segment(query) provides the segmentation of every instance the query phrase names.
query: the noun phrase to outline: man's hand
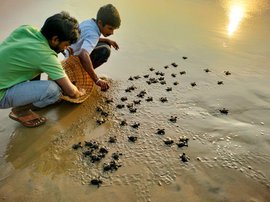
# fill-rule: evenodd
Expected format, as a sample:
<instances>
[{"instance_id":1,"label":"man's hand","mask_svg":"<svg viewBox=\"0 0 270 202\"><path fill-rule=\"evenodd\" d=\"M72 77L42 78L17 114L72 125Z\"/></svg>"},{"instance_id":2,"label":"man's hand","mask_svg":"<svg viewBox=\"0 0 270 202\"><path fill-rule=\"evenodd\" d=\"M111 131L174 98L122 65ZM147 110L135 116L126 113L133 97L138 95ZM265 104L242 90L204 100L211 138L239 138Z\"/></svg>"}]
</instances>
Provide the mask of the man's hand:
<instances>
[{"instance_id":1,"label":"man's hand","mask_svg":"<svg viewBox=\"0 0 270 202\"><path fill-rule=\"evenodd\" d=\"M96 81L96 85L100 86L102 92L103 91L107 91L109 88L110 87L107 81L105 80L99 79Z\"/></svg>"},{"instance_id":2,"label":"man's hand","mask_svg":"<svg viewBox=\"0 0 270 202\"><path fill-rule=\"evenodd\" d=\"M86 94L86 93L85 89L78 89L75 85L74 88L74 96L69 96L73 98L78 98Z\"/></svg>"},{"instance_id":3,"label":"man's hand","mask_svg":"<svg viewBox=\"0 0 270 202\"><path fill-rule=\"evenodd\" d=\"M86 94L86 93L85 89L78 89L78 97L80 97Z\"/></svg>"}]
</instances>

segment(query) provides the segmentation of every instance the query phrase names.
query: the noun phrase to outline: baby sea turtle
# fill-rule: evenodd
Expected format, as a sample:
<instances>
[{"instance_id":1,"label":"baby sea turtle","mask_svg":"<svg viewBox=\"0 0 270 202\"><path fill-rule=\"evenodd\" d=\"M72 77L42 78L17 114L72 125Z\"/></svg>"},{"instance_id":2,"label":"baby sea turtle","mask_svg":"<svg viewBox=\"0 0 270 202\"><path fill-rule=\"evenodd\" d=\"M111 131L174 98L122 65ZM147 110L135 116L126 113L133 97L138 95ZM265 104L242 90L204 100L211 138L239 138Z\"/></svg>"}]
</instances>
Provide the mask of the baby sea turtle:
<instances>
[{"instance_id":1,"label":"baby sea turtle","mask_svg":"<svg viewBox=\"0 0 270 202\"><path fill-rule=\"evenodd\" d=\"M136 89L137 88L133 85L131 86L126 89L125 88L125 92L130 92Z\"/></svg>"},{"instance_id":2,"label":"baby sea turtle","mask_svg":"<svg viewBox=\"0 0 270 202\"><path fill-rule=\"evenodd\" d=\"M145 96L146 92L147 91L144 90L140 91L140 93L136 96L142 98Z\"/></svg>"},{"instance_id":3,"label":"baby sea turtle","mask_svg":"<svg viewBox=\"0 0 270 202\"><path fill-rule=\"evenodd\" d=\"M225 75L230 75L232 74L228 71L224 71Z\"/></svg>"},{"instance_id":4,"label":"baby sea turtle","mask_svg":"<svg viewBox=\"0 0 270 202\"><path fill-rule=\"evenodd\" d=\"M203 70L207 73L210 72L211 72L207 67L206 69Z\"/></svg>"},{"instance_id":5,"label":"baby sea turtle","mask_svg":"<svg viewBox=\"0 0 270 202\"><path fill-rule=\"evenodd\" d=\"M121 101L126 101L127 99L127 97L123 96L125 97L121 97Z\"/></svg>"},{"instance_id":6,"label":"baby sea turtle","mask_svg":"<svg viewBox=\"0 0 270 202\"><path fill-rule=\"evenodd\" d=\"M89 141L83 141L85 142L85 146L91 148L91 149L95 149L95 150L99 148L99 143L91 140Z\"/></svg>"},{"instance_id":7,"label":"baby sea turtle","mask_svg":"<svg viewBox=\"0 0 270 202\"><path fill-rule=\"evenodd\" d=\"M93 185L96 185L99 189L100 185L104 182L102 180L98 179L93 179L89 182Z\"/></svg>"},{"instance_id":8,"label":"baby sea turtle","mask_svg":"<svg viewBox=\"0 0 270 202\"><path fill-rule=\"evenodd\" d=\"M102 111L101 114L102 116L106 117L110 114L104 111Z\"/></svg>"},{"instance_id":9,"label":"baby sea turtle","mask_svg":"<svg viewBox=\"0 0 270 202\"><path fill-rule=\"evenodd\" d=\"M134 80L133 77L130 76L128 80L133 81Z\"/></svg>"},{"instance_id":10,"label":"baby sea turtle","mask_svg":"<svg viewBox=\"0 0 270 202\"><path fill-rule=\"evenodd\" d=\"M165 139L167 140L163 140L165 144L170 146L175 142L170 138Z\"/></svg>"},{"instance_id":11,"label":"baby sea turtle","mask_svg":"<svg viewBox=\"0 0 270 202\"><path fill-rule=\"evenodd\" d=\"M170 116L172 117L168 120L171 121L172 123L176 123L177 119L177 116Z\"/></svg>"},{"instance_id":12,"label":"baby sea turtle","mask_svg":"<svg viewBox=\"0 0 270 202\"><path fill-rule=\"evenodd\" d=\"M133 77L133 78L137 80L137 79L142 78L138 75Z\"/></svg>"},{"instance_id":13,"label":"baby sea turtle","mask_svg":"<svg viewBox=\"0 0 270 202\"><path fill-rule=\"evenodd\" d=\"M168 101L167 97L162 97L161 96L160 101L164 103L164 102L168 102Z\"/></svg>"},{"instance_id":14,"label":"baby sea turtle","mask_svg":"<svg viewBox=\"0 0 270 202\"><path fill-rule=\"evenodd\" d=\"M88 156L92 155L93 151L94 150L87 150L83 152L83 154L85 157Z\"/></svg>"},{"instance_id":15,"label":"baby sea turtle","mask_svg":"<svg viewBox=\"0 0 270 202\"><path fill-rule=\"evenodd\" d=\"M122 104L117 104L116 107L120 109L124 108L126 106Z\"/></svg>"},{"instance_id":16,"label":"baby sea turtle","mask_svg":"<svg viewBox=\"0 0 270 202\"><path fill-rule=\"evenodd\" d=\"M174 84L172 85L176 85L180 84L176 81L172 83Z\"/></svg>"},{"instance_id":17,"label":"baby sea turtle","mask_svg":"<svg viewBox=\"0 0 270 202\"><path fill-rule=\"evenodd\" d=\"M134 108L132 107L130 108L129 109L130 113L136 113L137 109L138 108Z\"/></svg>"},{"instance_id":18,"label":"baby sea turtle","mask_svg":"<svg viewBox=\"0 0 270 202\"><path fill-rule=\"evenodd\" d=\"M191 159L184 153L181 155L180 156L181 161L182 159L182 162L187 162Z\"/></svg>"},{"instance_id":19,"label":"baby sea turtle","mask_svg":"<svg viewBox=\"0 0 270 202\"><path fill-rule=\"evenodd\" d=\"M165 85L166 83L166 81L164 80L162 81L160 81L161 86L162 85Z\"/></svg>"},{"instance_id":20,"label":"baby sea turtle","mask_svg":"<svg viewBox=\"0 0 270 202\"><path fill-rule=\"evenodd\" d=\"M180 148L185 146L188 147L188 146L187 142L178 141L180 142L176 143L179 148L180 146Z\"/></svg>"},{"instance_id":21,"label":"baby sea turtle","mask_svg":"<svg viewBox=\"0 0 270 202\"><path fill-rule=\"evenodd\" d=\"M146 92L147 91L144 90L140 91L140 94L146 94Z\"/></svg>"},{"instance_id":22,"label":"baby sea turtle","mask_svg":"<svg viewBox=\"0 0 270 202\"><path fill-rule=\"evenodd\" d=\"M173 66L176 67L179 66L174 62L170 64Z\"/></svg>"},{"instance_id":23,"label":"baby sea turtle","mask_svg":"<svg viewBox=\"0 0 270 202\"><path fill-rule=\"evenodd\" d=\"M73 143L72 148L76 150L79 148L82 148L81 142L80 142L76 144L74 144Z\"/></svg>"},{"instance_id":24,"label":"baby sea turtle","mask_svg":"<svg viewBox=\"0 0 270 202\"><path fill-rule=\"evenodd\" d=\"M161 135L165 135L165 129L162 129L158 128L156 134Z\"/></svg>"},{"instance_id":25,"label":"baby sea turtle","mask_svg":"<svg viewBox=\"0 0 270 202\"><path fill-rule=\"evenodd\" d=\"M217 84L220 85L224 84L223 81L218 81Z\"/></svg>"},{"instance_id":26,"label":"baby sea turtle","mask_svg":"<svg viewBox=\"0 0 270 202\"><path fill-rule=\"evenodd\" d=\"M105 123L105 119L101 118L99 119L97 119L96 122L99 126L100 125L104 123Z\"/></svg>"},{"instance_id":27,"label":"baby sea turtle","mask_svg":"<svg viewBox=\"0 0 270 202\"><path fill-rule=\"evenodd\" d=\"M133 85L128 88L131 90L135 90L137 87Z\"/></svg>"},{"instance_id":28,"label":"baby sea turtle","mask_svg":"<svg viewBox=\"0 0 270 202\"><path fill-rule=\"evenodd\" d=\"M132 124L131 127L137 129L138 129L140 125L141 124L136 122Z\"/></svg>"},{"instance_id":29,"label":"baby sea turtle","mask_svg":"<svg viewBox=\"0 0 270 202\"><path fill-rule=\"evenodd\" d=\"M226 114L227 115L229 111L228 109L224 108L219 110L221 112L219 113Z\"/></svg>"},{"instance_id":30,"label":"baby sea turtle","mask_svg":"<svg viewBox=\"0 0 270 202\"><path fill-rule=\"evenodd\" d=\"M103 168L103 170L104 172L111 171L111 172L116 170L120 167L122 166L119 164L114 160L113 160L109 163L104 163Z\"/></svg>"},{"instance_id":31,"label":"baby sea turtle","mask_svg":"<svg viewBox=\"0 0 270 202\"><path fill-rule=\"evenodd\" d=\"M134 142L136 142L138 138L135 136L128 136L129 141Z\"/></svg>"},{"instance_id":32,"label":"baby sea turtle","mask_svg":"<svg viewBox=\"0 0 270 202\"><path fill-rule=\"evenodd\" d=\"M115 160L119 160L119 157L122 156L122 153L116 152L112 154L112 158Z\"/></svg>"},{"instance_id":33,"label":"baby sea turtle","mask_svg":"<svg viewBox=\"0 0 270 202\"><path fill-rule=\"evenodd\" d=\"M113 99L112 98L108 98L104 101L109 104L109 103L113 103Z\"/></svg>"},{"instance_id":34,"label":"baby sea turtle","mask_svg":"<svg viewBox=\"0 0 270 202\"><path fill-rule=\"evenodd\" d=\"M151 78L145 82L148 83L150 85L153 83L157 83L158 82L156 78Z\"/></svg>"},{"instance_id":35,"label":"baby sea turtle","mask_svg":"<svg viewBox=\"0 0 270 202\"><path fill-rule=\"evenodd\" d=\"M102 146L101 148L100 146L99 153L106 154L109 152L107 148L104 146Z\"/></svg>"},{"instance_id":36,"label":"baby sea turtle","mask_svg":"<svg viewBox=\"0 0 270 202\"><path fill-rule=\"evenodd\" d=\"M117 141L117 140L116 136L110 136L109 139L109 141L107 142L112 143L116 143Z\"/></svg>"},{"instance_id":37,"label":"baby sea turtle","mask_svg":"<svg viewBox=\"0 0 270 202\"><path fill-rule=\"evenodd\" d=\"M141 102L141 100L134 100L133 103L136 104L140 104Z\"/></svg>"},{"instance_id":38,"label":"baby sea turtle","mask_svg":"<svg viewBox=\"0 0 270 202\"><path fill-rule=\"evenodd\" d=\"M152 67L148 69L151 71L152 71L156 70Z\"/></svg>"},{"instance_id":39,"label":"baby sea turtle","mask_svg":"<svg viewBox=\"0 0 270 202\"><path fill-rule=\"evenodd\" d=\"M175 144L179 145L178 146L179 148L180 146L180 148L185 146L188 147L188 144L189 138L188 138L184 136L179 138L179 142Z\"/></svg>"},{"instance_id":40,"label":"baby sea turtle","mask_svg":"<svg viewBox=\"0 0 270 202\"><path fill-rule=\"evenodd\" d=\"M102 107L98 107L97 106L96 111L101 113L102 116L107 117L109 114L102 109Z\"/></svg>"},{"instance_id":41,"label":"baby sea turtle","mask_svg":"<svg viewBox=\"0 0 270 202\"><path fill-rule=\"evenodd\" d=\"M154 73L157 75L164 76L165 74L165 73L158 71Z\"/></svg>"},{"instance_id":42,"label":"baby sea turtle","mask_svg":"<svg viewBox=\"0 0 270 202\"><path fill-rule=\"evenodd\" d=\"M105 156L105 154L91 154L90 157L90 161L93 163L101 161Z\"/></svg>"},{"instance_id":43,"label":"baby sea turtle","mask_svg":"<svg viewBox=\"0 0 270 202\"><path fill-rule=\"evenodd\" d=\"M196 82L192 82L191 85L192 87L197 86Z\"/></svg>"},{"instance_id":44,"label":"baby sea turtle","mask_svg":"<svg viewBox=\"0 0 270 202\"><path fill-rule=\"evenodd\" d=\"M160 81L162 81L166 78L164 77L159 77L158 80Z\"/></svg>"},{"instance_id":45,"label":"baby sea turtle","mask_svg":"<svg viewBox=\"0 0 270 202\"><path fill-rule=\"evenodd\" d=\"M127 106L127 108L131 108L135 105L133 103L129 103L125 106Z\"/></svg>"},{"instance_id":46,"label":"baby sea turtle","mask_svg":"<svg viewBox=\"0 0 270 202\"><path fill-rule=\"evenodd\" d=\"M146 98L147 103L148 102L153 101L153 98L151 97L147 97L149 98Z\"/></svg>"},{"instance_id":47,"label":"baby sea turtle","mask_svg":"<svg viewBox=\"0 0 270 202\"><path fill-rule=\"evenodd\" d=\"M158 83L159 81L155 78L149 78L149 82L152 84L153 83Z\"/></svg>"},{"instance_id":48,"label":"baby sea turtle","mask_svg":"<svg viewBox=\"0 0 270 202\"><path fill-rule=\"evenodd\" d=\"M166 69L170 67L167 65L163 67Z\"/></svg>"},{"instance_id":49,"label":"baby sea turtle","mask_svg":"<svg viewBox=\"0 0 270 202\"><path fill-rule=\"evenodd\" d=\"M174 73L171 74L172 77L176 77L176 74Z\"/></svg>"},{"instance_id":50,"label":"baby sea turtle","mask_svg":"<svg viewBox=\"0 0 270 202\"><path fill-rule=\"evenodd\" d=\"M180 71L180 75L186 74L186 71Z\"/></svg>"},{"instance_id":51,"label":"baby sea turtle","mask_svg":"<svg viewBox=\"0 0 270 202\"><path fill-rule=\"evenodd\" d=\"M99 105L96 109L97 112L102 112L103 111L102 107L99 107Z\"/></svg>"},{"instance_id":52,"label":"baby sea turtle","mask_svg":"<svg viewBox=\"0 0 270 202\"><path fill-rule=\"evenodd\" d=\"M144 78L148 78L149 76L149 74L143 76Z\"/></svg>"},{"instance_id":53,"label":"baby sea turtle","mask_svg":"<svg viewBox=\"0 0 270 202\"><path fill-rule=\"evenodd\" d=\"M168 87L167 86L166 91L172 91L172 87Z\"/></svg>"},{"instance_id":54,"label":"baby sea turtle","mask_svg":"<svg viewBox=\"0 0 270 202\"><path fill-rule=\"evenodd\" d=\"M120 126L124 126L127 125L127 121L125 119L120 121Z\"/></svg>"},{"instance_id":55,"label":"baby sea turtle","mask_svg":"<svg viewBox=\"0 0 270 202\"><path fill-rule=\"evenodd\" d=\"M188 57L185 56L182 57L185 61Z\"/></svg>"}]
</instances>

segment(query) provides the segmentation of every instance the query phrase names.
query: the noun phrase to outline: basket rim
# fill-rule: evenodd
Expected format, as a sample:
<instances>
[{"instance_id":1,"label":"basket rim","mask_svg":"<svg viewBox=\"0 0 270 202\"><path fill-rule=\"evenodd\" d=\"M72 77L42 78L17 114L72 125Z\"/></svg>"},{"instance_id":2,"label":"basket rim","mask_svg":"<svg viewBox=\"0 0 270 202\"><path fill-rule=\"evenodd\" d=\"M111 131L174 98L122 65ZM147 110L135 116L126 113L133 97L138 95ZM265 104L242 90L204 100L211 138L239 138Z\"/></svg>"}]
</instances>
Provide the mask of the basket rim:
<instances>
[{"instance_id":1,"label":"basket rim","mask_svg":"<svg viewBox=\"0 0 270 202\"><path fill-rule=\"evenodd\" d=\"M76 87L80 89L84 89L86 92L86 94L80 97L76 98L72 98L66 95L62 95L60 98L63 100L68 101L74 103L81 103L85 101L90 95L93 90L95 84L91 77L89 75L85 70L82 65L78 56L70 55L69 57L60 62L67 76L70 80Z\"/></svg>"}]
</instances>

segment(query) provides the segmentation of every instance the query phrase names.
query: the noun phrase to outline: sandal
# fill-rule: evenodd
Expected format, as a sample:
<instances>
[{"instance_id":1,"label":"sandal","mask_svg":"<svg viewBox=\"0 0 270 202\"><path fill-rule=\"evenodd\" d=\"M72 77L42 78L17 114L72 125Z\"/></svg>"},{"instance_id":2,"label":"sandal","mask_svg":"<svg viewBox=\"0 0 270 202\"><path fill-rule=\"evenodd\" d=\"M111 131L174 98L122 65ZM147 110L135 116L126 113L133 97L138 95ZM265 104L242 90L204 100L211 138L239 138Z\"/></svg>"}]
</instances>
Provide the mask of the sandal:
<instances>
[{"instance_id":1,"label":"sandal","mask_svg":"<svg viewBox=\"0 0 270 202\"><path fill-rule=\"evenodd\" d=\"M15 112L10 112L9 117L14 120L22 124L23 126L31 128L40 126L41 125L43 124L48 120L44 117L42 117L37 114L31 110L28 110L28 111L18 114L13 113Z\"/></svg>"}]
</instances>

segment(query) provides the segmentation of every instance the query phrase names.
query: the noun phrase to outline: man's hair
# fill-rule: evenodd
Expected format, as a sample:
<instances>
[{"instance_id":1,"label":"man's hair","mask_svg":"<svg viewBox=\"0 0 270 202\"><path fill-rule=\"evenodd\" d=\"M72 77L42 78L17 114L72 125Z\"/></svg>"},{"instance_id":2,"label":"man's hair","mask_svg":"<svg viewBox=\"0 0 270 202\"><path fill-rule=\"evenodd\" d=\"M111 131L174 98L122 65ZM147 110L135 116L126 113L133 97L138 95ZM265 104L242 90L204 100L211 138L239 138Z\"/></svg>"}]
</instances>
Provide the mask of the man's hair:
<instances>
[{"instance_id":1,"label":"man's hair","mask_svg":"<svg viewBox=\"0 0 270 202\"><path fill-rule=\"evenodd\" d=\"M48 18L47 19L41 29L41 32L45 37L48 40L52 39L53 35L58 37L60 41L69 41L71 45L77 41L80 35L79 23L78 22L75 18L71 17L68 12L62 11L63 12L54 15Z\"/></svg>"},{"instance_id":2,"label":"man's hair","mask_svg":"<svg viewBox=\"0 0 270 202\"><path fill-rule=\"evenodd\" d=\"M119 28L121 23L121 21L119 13L115 7L111 4L108 4L103 6L98 10L96 19L97 21L101 20L103 25L103 26L108 25L109 25L115 28Z\"/></svg>"}]
</instances>

